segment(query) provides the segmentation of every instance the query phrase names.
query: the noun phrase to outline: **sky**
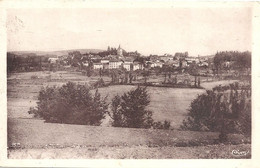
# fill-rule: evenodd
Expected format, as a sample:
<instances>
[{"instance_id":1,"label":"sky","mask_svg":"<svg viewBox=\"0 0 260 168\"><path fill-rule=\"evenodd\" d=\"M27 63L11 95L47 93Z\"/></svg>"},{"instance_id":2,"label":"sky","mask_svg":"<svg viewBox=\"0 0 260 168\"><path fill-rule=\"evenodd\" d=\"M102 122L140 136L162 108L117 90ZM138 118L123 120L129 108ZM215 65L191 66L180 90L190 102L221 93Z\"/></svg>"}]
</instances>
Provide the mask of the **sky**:
<instances>
[{"instance_id":1,"label":"sky","mask_svg":"<svg viewBox=\"0 0 260 168\"><path fill-rule=\"evenodd\" d=\"M214 54L218 51L235 50L242 51L251 50L252 33L251 16L252 14L250 8L237 8L113 8L102 8L54 9L7 9L7 51L50 51L72 49L107 49L107 46L116 47L120 44L122 48L128 51L137 51L144 55L157 54L171 54L188 51L189 55L193 56Z\"/></svg>"}]
</instances>

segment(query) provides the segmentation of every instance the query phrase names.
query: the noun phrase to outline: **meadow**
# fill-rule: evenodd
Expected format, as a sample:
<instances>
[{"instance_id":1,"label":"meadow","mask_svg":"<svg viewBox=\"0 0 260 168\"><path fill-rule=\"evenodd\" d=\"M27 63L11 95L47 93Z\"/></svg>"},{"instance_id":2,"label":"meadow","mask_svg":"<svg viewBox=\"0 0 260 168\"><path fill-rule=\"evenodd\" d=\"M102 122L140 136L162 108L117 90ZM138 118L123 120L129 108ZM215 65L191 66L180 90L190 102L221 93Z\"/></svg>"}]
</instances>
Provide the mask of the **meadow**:
<instances>
[{"instance_id":1,"label":"meadow","mask_svg":"<svg viewBox=\"0 0 260 168\"><path fill-rule=\"evenodd\" d=\"M171 120L171 130L142 129L122 128L115 128L110 126L109 117L104 120L102 126L92 126L46 123L40 119L36 119L27 113L30 107L35 107L39 90L43 87L56 85L59 86L69 81L85 84L90 84L98 80L98 77L87 77L77 72L62 72L33 72L12 74L8 77L7 84L7 96L8 100L7 104L8 116L8 148L9 158L33 158L37 159L48 158L67 158L71 152L75 154L75 158L173 158L219 158L223 157L232 158L237 158L230 153L232 148L251 150L251 146L247 144L236 145L247 141L247 139L241 135L229 135L233 144L214 145L219 133L205 132L179 131L179 127L183 120L187 115L189 106L191 102L197 95L205 92L205 89L174 88L148 87L151 102L147 109L153 111L153 119L156 121ZM116 94L120 95L136 87L128 85L115 85L98 89L102 96L108 96L108 103ZM223 83L219 82L201 83L207 89ZM20 147L16 149L11 147L15 143L19 143ZM218 148L223 149L222 152L216 154ZM106 82L110 80L109 78L103 78ZM234 81L225 81L225 83L230 83ZM32 76L38 77L32 80ZM251 157L248 154L246 158ZM208 151L205 154L204 150Z\"/></svg>"},{"instance_id":2,"label":"meadow","mask_svg":"<svg viewBox=\"0 0 260 168\"><path fill-rule=\"evenodd\" d=\"M62 71L60 72L52 73L46 72L36 72L22 73L14 74L8 78L8 116L15 118L31 118L32 116L27 113L30 107L35 107L36 105L38 93L42 87L51 86L60 86L68 81L72 81L77 83L88 84L93 83L98 80L98 77L88 77L84 76L79 73L75 72L69 72ZM148 91L150 98L150 104L148 107L149 110L153 111L153 117L155 121L162 121L167 120L171 121L172 128L178 128L187 114L190 103L197 95L206 92L202 89L176 88L148 87ZM134 88L137 86L123 85L115 85L97 89L103 97L108 96L107 102L110 103L112 99L115 95L121 95ZM109 125L109 117L103 123L103 125ZM31 79L31 76L40 76L36 79ZM109 77L104 77L105 82L109 81ZM51 74L51 80L48 78Z\"/></svg>"}]
</instances>

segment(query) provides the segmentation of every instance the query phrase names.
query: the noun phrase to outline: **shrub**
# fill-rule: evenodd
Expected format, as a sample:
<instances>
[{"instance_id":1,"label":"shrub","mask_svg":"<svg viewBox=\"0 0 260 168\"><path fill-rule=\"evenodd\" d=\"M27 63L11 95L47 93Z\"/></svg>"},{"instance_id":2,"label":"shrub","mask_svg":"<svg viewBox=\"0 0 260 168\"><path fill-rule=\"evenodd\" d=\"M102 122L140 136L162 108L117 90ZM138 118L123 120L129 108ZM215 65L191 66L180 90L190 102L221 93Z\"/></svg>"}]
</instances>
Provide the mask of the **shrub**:
<instances>
[{"instance_id":1,"label":"shrub","mask_svg":"<svg viewBox=\"0 0 260 168\"><path fill-rule=\"evenodd\" d=\"M251 133L251 91L247 89L245 90L239 89L238 84L232 85L229 86L221 87L217 87L210 91L205 94L200 95L192 101L189 112L189 117L183 121L181 128L185 130L202 131L219 131L220 133L219 137L220 141L227 141L227 133L241 133L250 137Z\"/></svg>"},{"instance_id":2,"label":"shrub","mask_svg":"<svg viewBox=\"0 0 260 168\"><path fill-rule=\"evenodd\" d=\"M153 124L153 128L156 129L169 129L170 127L170 121L165 120L164 122L159 122L161 121L157 122L154 122Z\"/></svg>"},{"instance_id":3,"label":"shrub","mask_svg":"<svg viewBox=\"0 0 260 168\"><path fill-rule=\"evenodd\" d=\"M101 125L101 120L105 118L105 114L107 111L108 106L106 103L106 98L101 98L101 97L97 89L93 97L89 88L85 86L81 85L77 85L69 81L68 83L60 87L46 87L41 90L38 97L37 108L35 109L30 109L29 113L33 113L35 117L39 117L43 118L46 122L63 123L73 124L92 125Z\"/></svg>"},{"instance_id":4,"label":"shrub","mask_svg":"<svg viewBox=\"0 0 260 168\"><path fill-rule=\"evenodd\" d=\"M105 85L105 83L103 79L101 78L99 79L92 85L94 89L95 88L96 89L97 88L106 86Z\"/></svg>"},{"instance_id":5,"label":"shrub","mask_svg":"<svg viewBox=\"0 0 260 168\"><path fill-rule=\"evenodd\" d=\"M109 113L109 114L112 119L112 126L117 127L143 128L149 128L153 127L155 129L169 129L170 127L170 122L165 120L162 124L162 122L155 122L152 118L152 111L146 110L146 108L149 104L150 103L149 96L147 92L146 87L142 87L138 86L135 90L132 90L128 92L121 96L116 95L112 100L111 107L111 113Z\"/></svg>"},{"instance_id":6,"label":"shrub","mask_svg":"<svg viewBox=\"0 0 260 168\"><path fill-rule=\"evenodd\" d=\"M118 127L142 128L149 128L152 126L153 122L152 116L152 112L146 109L150 102L148 93L147 92L146 87L142 87L138 86L135 90L132 90L126 93L120 97L121 96L115 96L112 101L111 108L112 113L110 115L113 121L112 120L112 125Z\"/></svg>"}]
</instances>

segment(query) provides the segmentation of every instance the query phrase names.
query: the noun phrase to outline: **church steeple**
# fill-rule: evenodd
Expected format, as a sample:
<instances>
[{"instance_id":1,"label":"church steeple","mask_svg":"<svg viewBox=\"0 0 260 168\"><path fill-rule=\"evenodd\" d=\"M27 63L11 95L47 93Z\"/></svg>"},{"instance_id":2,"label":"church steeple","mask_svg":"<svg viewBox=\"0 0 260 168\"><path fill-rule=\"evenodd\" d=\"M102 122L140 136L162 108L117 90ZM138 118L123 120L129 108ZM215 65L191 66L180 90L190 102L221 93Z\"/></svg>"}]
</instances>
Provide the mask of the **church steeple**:
<instances>
[{"instance_id":1,"label":"church steeple","mask_svg":"<svg viewBox=\"0 0 260 168\"><path fill-rule=\"evenodd\" d=\"M117 50L117 55L122 56L123 56L123 50L120 45L119 43L119 46Z\"/></svg>"}]
</instances>

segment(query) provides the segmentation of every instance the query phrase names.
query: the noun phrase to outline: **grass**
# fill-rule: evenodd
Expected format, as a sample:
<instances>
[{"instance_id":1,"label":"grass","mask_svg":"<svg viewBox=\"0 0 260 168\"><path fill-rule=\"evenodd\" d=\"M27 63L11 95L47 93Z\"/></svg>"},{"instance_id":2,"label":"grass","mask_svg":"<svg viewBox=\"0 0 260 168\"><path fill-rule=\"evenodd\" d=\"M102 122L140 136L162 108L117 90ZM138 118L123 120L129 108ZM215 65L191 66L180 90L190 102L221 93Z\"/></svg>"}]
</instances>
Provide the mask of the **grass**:
<instances>
[{"instance_id":1,"label":"grass","mask_svg":"<svg viewBox=\"0 0 260 168\"><path fill-rule=\"evenodd\" d=\"M89 83L97 80L99 77L87 77L75 72L29 72L13 74L8 77L8 100L7 104L8 108L8 146L11 147L13 143L20 143L21 149L8 149L9 158L33 158L35 159L46 158L112 158L116 159L133 158L199 158L238 158L230 154L233 149L250 150L250 144L232 145L228 144L224 145L213 145L219 133L205 132L179 131L175 129L171 130L135 129L127 128L101 127L77 125L46 123L42 120L33 119L28 113L29 108L36 105L37 97L39 90L44 86L61 85L70 80L82 83ZM148 108L154 112L153 117L156 121L170 120L173 128L178 128L187 113L190 103L197 95L205 92L205 90L184 88L180 89L174 88L167 88L147 87L150 94L151 102ZM137 86L130 86L118 85L104 88L99 88L99 92L104 96L108 95L108 101L117 94L121 95ZM232 144L241 144L242 140L247 141L247 139L240 135L230 135L229 137ZM224 82L211 82L209 83L202 83L203 87L210 88ZM39 79L31 80L32 75L40 76ZM53 81L46 78L51 74ZM250 153L244 158L248 158L252 155ZM110 123L106 119L104 123ZM110 80L107 77L106 81Z\"/></svg>"},{"instance_id":2,"label":"grass","mask_svg":"<svg viewBox=\"0 0 260 168\"><path fill-rule=\"evenodd\" d=\"M77 125L64 124L48 123L44 123L43 120L29 119L14 119L8 118L8 146L11 147L13 143L20 143L22 148L41 148L46 146L44 145L52 144L58 147L62 146L63 147L76 145L93 146L97 147L104 146L146 146L150 147L165 146L195 146L213 144L218 137L218 133L208 132L181 131L175 130L165 130L143 129L126 128L106 127L95 126ZM237 144L242 143L242 140L247 141L247 139L241 135L234 134L229 136L230 141Z\"/></svg>"},{"instance_id":3,"label":"grass","mask_svg":"<svg viewBox=\"0 0 260 168\"><path fill-rule=\"evenodd\" d=\"M187 114L187 110L189 107L191 101L196 98L197 95L205 92L204 90L200 89L177 88L172 88L152 87L148 87L148 92L150 95L150 99L151 101L149 107L148 105L148 109L154 112L153 114L153 118L157 121L161 121L168 120L171 122L171 126L174 128L179 128L180 125ZM110 86L105 88L99 88L99 92L100 92L102 96L104 96L108 95L108 102L111 102L111 100L116 94L121 95L126 92L131 90L132 89L136 88L136 86L122 85L118 85L114 86Z\"/></svg>"},{"instance_id":4,"label":"grass","mask_svg":"<svg viewBox=\"0 0 260 168\"><path fill-rule=\"evenodd\" d=\"M40 89L45 86L51 86L56 85L60 86L70 80L79 83L90 83L95 81L100 77L87 77L78 72L72 72L60 71L55 73L51 72L38 72L16 73L8 77L8 117L19 118L29 118L33 116L26 114L30 107L36 106L37 97ZM191 101L196 98L197 95L205 92L205 90L200 89L178 88L148 87L148 91L150 95L151 101L150 106L149 104L148 109L154 112L153 117L155 121L159 121L170 120L172 128L179 128L183 120L186 117ZM123 85L117 85L115 86L111 86L104 88L99 88L99 92L104 96L108 95L108 102L111 102L112 97L113 97L117 94L121 95L126 92L136 87L137 86ZM202 83L203 87L209 88L219 84L221 82L212 82L208 83ZM104 121L103 125L109 125L109 117ZM33 75L37 76L40 78L32 80L31 77ZM53 81L49 81L47 78L50 74ZM107 77L103 79L107 81L109 80Z\"/></svg>"}]
</instances>

